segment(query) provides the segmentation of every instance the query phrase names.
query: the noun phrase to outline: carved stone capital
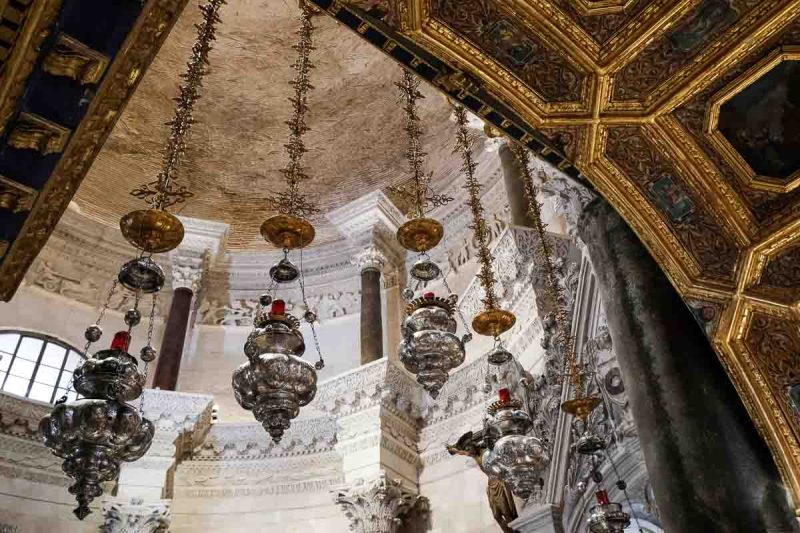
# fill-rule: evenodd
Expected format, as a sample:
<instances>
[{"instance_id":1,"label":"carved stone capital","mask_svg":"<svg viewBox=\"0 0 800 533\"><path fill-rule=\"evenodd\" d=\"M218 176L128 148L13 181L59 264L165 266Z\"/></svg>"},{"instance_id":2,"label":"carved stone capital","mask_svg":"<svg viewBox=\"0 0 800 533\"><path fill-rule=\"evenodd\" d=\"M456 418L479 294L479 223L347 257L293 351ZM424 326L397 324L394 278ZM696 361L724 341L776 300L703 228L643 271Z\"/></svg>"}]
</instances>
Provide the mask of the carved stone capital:
<instances>
[{"instance_id":1,"label":"carved stone capital","mask_svg":"<svg viewBox=\"0 0 800 533\"><path fill-rule=\"evenodd\" d=\"M371 270L384 271L389 259L376 247L371 245L358 252L352 259L353 264L362 272L366 270Z\"/></svg>"},{"instance_id":2,"label":"carved stone capital","mask_svg":"<svg viewBox=\"0 0 800 533\"><path fill-rule=\"evenodd\" d=\"M371 480L358 480L349 486L343 487L335 491L335 500L342 508L350 521L350 530L359 533L395 533L403 522L404 517L424 498L404 488L400 482L387 478L384 472L376 478Z\"/></svg>"},{"instance_id":3,"label":"carved stone capital","mask_svg":"<svg viewBox=\"0 0 800 533\"><path fill-rule=\"evenodd\" d=\"M104 522L100 529L101 533L146 533L167 532L170 523L169 508L165 502L145 503L139 498L134 498L127 502L108 501L104 503L102 507Z\"/></svg>"},{"instance_id":4,"label":"carved stone capital","mask_svg":"<svg viewBox=\"0 0 800 533\"><path fill-rule=\"evenodd\" d=\"M181 255L172 255L172 281L173 289L182 288L187 288L197 295L200 289L206 265L205 256Z\"/></svg>"}]
</instances>

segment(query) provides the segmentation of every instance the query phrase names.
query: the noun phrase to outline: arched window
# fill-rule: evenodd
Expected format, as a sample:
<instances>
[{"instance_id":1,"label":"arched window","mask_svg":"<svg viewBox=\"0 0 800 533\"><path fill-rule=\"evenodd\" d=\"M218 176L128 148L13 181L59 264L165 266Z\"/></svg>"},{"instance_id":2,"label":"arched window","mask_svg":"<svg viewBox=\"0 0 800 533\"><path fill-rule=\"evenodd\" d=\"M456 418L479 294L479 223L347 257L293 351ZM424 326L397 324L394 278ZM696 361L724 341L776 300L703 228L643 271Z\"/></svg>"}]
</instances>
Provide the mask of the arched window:
<instances>
[{"instance_id":1,"label":"arched window","mask_svg":"<svg viewBox=\"0 0 800 533\"><path fill-rule=\"evenodd\" d=\"M65 394L72 377L72 371L80 360L80 354L75 348L51 336L29 332L0 330L0 391L40 401L52 403ZM74 391L70 391L69 398L74 399L76 395Z\"/></svg>"}]
</instances>

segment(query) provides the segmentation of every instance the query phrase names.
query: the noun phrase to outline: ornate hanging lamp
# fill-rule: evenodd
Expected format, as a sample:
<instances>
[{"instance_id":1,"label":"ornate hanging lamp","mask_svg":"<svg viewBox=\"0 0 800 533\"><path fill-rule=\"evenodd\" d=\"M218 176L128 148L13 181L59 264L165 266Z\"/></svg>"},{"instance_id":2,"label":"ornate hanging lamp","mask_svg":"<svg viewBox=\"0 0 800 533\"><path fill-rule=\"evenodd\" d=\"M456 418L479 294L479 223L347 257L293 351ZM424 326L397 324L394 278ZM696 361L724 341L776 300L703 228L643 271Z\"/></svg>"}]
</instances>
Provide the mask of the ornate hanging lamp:
<instances>
[{"instance_id":1,"label":"ornate hanging lamp","mask_svg":"<svg viewBox=\"0 0 800 533\"><path fill-rule=\"evenodd\" d=\"M596 492L597 505L591 507L588 520L589 530L592 533L623 533L631 522L630 515L622 510L621 504L610 501L607 492L601 489Z\"/></svg>"},{"instance_id":2,"label":"ornate hanging lamp","mask_svg":"<svg viewBox=\"0 0 800 533\"><path fill-rule=\"evenodd\" d=\"M314 226L305 218L319 211L301 192L298 185L308 177L302 166L302 157L306 150L302 137L308 128L304 119L308 108L309 75L311 67L310 54L314 49L312 39L313 28L308 5L301 1L299 43L293 47L299 52L294 67L296 75L291 84L294 88L294 95L289 99L293 107L293 116L288 122L291 137L286 145L289 161L283 172L287 185L287 190L270 199L280 213L267 219L261 226L261 235L269 242L284 252L284 257L270 269L271 285L267 293L260 297L260 308L254 320L254 327L243 349L249 360L235 370L232 377L232 386L238 403L245 409L251 411L277 444L301 408L312 401L316 393L317 373L324 365L314 324L318 318L307 304L302 265L302 249L313 241L315 234ZM275 290L286 288L295 282L299 281L299 290L306 309L303 318L310 326L319 360L313 365L302 359L305 349L304 338L299 329L301 321L287 312L285 300L274 299ZM291 250L300 250L300 267L293 264L288 257Z\"/></svg>"},{"instance_id":3,"label":"ornate hanging lamp","mask_svg":"<svg viewBox=\"0 0 800 533\"><path fill-rule=\"evenodd\" d=\"M95 324L86 329L82 364L75 370L66 394L58 400L52 412L41 420L39 428L46 446L57 456L64 459L62 469L74 481L69 489L79 504L73 513L81 520L90 513L89 503L102 494L102 483L116 479L122 462L140 459L149 449L154 433L154 425L142 416L143 404L137 409L128 403L139 398L146 383L148 366L156 357L152 339L157 296L165 281L163 270L152 258L153 254L166 252L178 246L183 238L183 225L167 208L192 196L186 187L175 185L177 170L185 148L185 137L193 121L192 112L206 68L220 8L225 0L210 0L200 8L205 19L198 27L198 35L177 101L175 116L170 123L171 133L164 151L163 167L157 179L134 190L131 194L148 202L150 208L131 212L121 219L120 226L123 235L138 251L136 258L122 266L112 285ZM102 337L101 322L119 285L133 293L134 305L123 315L127 330L116 333L109 349L87 356L91 345ZM141 321L140 302L147 293L152 297L146 345L139 353L145 367L140 371L137 359L128 352L132 331ZM73 386L82 399L68 401Z\"/></svg>"},{"instance_id":4,"label":"ornate hanging lamp","mask_svg":"<svg viewBox=\"0 0 800 533\"><path fill-rule=\"evenodd\" d=\"M503 364L511 360L513 355L502 346L500 335L513 327L516 321L514 314L499 307L498 300L494 290L495 277L492 267L492 258L489 248L489 239L490 233L484 217L484 211L480 198L481 185L474 175L477 164L473 159L472 150L476 138L469 129L467 111L463 106L455 105L454 110L458 127L456 151L460 152L463 161L462 168L466 179L464 187L469 195L468 201L473 217L472 229L477 247L477 256L479 264L479 272L477 276L484 290L484 309L473 318L472 329L479 334L495 338L495 346L487 355L488 362L495 365Z\"/></svg>"},{"instance_id":5,"label":"ornate hanging lamp","mask_svg":"<svg viewBox=\"0 0 800 533\"><path fill-rule=\"evenodd\" d=\"M511 397L510 391L506 388L498 390L499 400L489 405L485 432L488 448L484 460L484 469L490 474L504 481L516 496L526 499L537 489L542 474L549 464L550 457L546 446L541 440L528 434L533 426L532 420L524 409L520 400Z\"/></svg>"},{"instance_id":6,"label":"ornate hanging lamp","mask_svg":"<svg viewBox=\"0 0 800 533\"><path fill-rule=\"evenodd\" d=\"M534 224L538 239L538 247L537 252L546 276L546 297L555 310L555 318L558 331L557 340L560 351L564 358L565 372L572 386L574 397L563 402L561 406L562 410L580 419L585 428L588 417L601 402L599 397L586 394L584 386L584 379L587 373L586 366L580 364L576 355L575 339L571 331L571 321L568 314L564 290L559 284L553 259L554 255L552 243L545 231L540 204L537 199L538 189L535 184L529 168L529 158L527 150L512 141L510 145L523 180L524 192L528 207L528 213ZM606 447L603 438L586 431L576 444L579 453L590 454Z\"/></svg>"},{"instance_id":7,"label":"ornate hanging lamp","mask_svg":"<svg viewBox=\"0 0 800 533\"><path fill-rule=\"evenodd\" d=\"M449 376L449 371L461 365L466 357L464 345L472 336L467 332L460 338L456 335L457 323L455 319L457 296L451 292L439 266L429 256L427 252L438 244L444 235L444 228L439 222L426 216L430 210L451 202L452 198L432 192L430 188L431 175L423 171L425 155L420 142L421 130L417 101L423 97L419 90L420 80L407 70L403 69L403 78L396 84L400 91L406 115L406 130L408 141L406 155L412 180L409 186L390 188L393 192L411 200L412 207L408 215L410 219L398 229L397 239L404 248L419 255L408 273L417 286L404 289L404 296L408 302L406 309L406 317L401 327L402 339L399 349L400 358L406 369L417 376L417 380L432 398L436 398ZM447 294L439 295L425 290L427 284L441 278Z\"/></svg>"}]
</instances>

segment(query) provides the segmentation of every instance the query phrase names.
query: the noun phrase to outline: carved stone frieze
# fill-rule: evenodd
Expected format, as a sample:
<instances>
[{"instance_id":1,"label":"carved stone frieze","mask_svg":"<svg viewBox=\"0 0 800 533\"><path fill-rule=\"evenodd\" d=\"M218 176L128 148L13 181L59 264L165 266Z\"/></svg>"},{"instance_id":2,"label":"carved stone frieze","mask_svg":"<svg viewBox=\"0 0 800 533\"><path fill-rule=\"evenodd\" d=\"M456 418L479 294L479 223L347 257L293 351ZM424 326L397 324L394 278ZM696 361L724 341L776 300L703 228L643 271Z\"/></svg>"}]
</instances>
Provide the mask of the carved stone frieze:
<instances>
[{"instance_id":1,"label":"carved stone frieze","mask_svg":"<svg viewBox=\"0 0 800 533\"><path fill-rule=\"evenodd\" d=\"M375 480L360 480L348 486L342 487L335 491L335 500L342 508L350 521L350 530L359 533L394 533L398 531L406 514L423 498L409 491L399 482L389 478L382 472Z\"/></svg>"},{"instance_id":2,"label":"carved stone frieze","mask_svg":"<svg viewBox=\"0 0 800 533\"><path fill-rule=\"evenodd\" d=\"M100 528L100 533L161 533L167 531L171 520L169 506L165 503L146 503L140 498L134 498L127 502L109 501L103 503L102 510L104 521Z\"/></svg>"},{"instance_id":3,"label":"carved stone frieze","mask_svg":"<svg viewBox=\"0 0 800 533\"><path fill-rule=\"evenodd\" d=\"M259 424L247 423L214 424L204 440L196 446L192 452L193 459L197 461L215 461L231 459L257 459L287 457L325 452L332 450L337 441L336 424L333 418L327 416L311 418L300 418L294 422L279 444L274 443Z\"/></svg>"}]
</instances>

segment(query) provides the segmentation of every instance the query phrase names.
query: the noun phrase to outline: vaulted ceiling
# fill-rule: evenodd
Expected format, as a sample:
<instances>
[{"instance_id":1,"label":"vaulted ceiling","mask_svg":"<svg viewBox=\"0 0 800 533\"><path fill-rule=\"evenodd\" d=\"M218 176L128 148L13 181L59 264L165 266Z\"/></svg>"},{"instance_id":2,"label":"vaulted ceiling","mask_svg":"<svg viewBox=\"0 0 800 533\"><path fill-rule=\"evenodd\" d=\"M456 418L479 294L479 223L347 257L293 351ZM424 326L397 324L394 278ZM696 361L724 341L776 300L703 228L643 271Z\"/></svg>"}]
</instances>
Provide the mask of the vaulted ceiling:
<instances>
[{"instance_id":1,"label":"vaulted ceiling","mask_svg":"<svg viewBox=\"0 0 800 533\"><path fill-rule=\"evenodd\" d=\"M689 305L700 310L709 335L759 430L769 445L796 501L800 501L800 419L790 401L789 387L800 382L800 196L799 125L800 0L308 0L355 33L348 35L321 18L320 72L331 78L322 83L316 142L323 146L320 158L347 187L339 191L323 174L318 183L331 207L347 199L355 186L379 187L395 179L385 170L398 162L389 137L376 140L375 157L364 157L364 138L352 131L351 114L375 114L388 124L382 135L393 136L400 124L380 110L389 108L392 64L356 39L363 39L573 177L587 181L613 205L644 242ZM180 23L152 79L148 78L125 116L121 112L184 5L181 1L151 0L145 4L97 2L97 9L118 5L119 13L104 12L101 28L82 27L69 0L32 0L30 12L2 14L13 22L8 42L1 42L0 119L4 128L0 155L0 292L7 300L56 223L120 115L124 117L78 197L87 211L105 221L114 218L106 206L122 209L128 185L154 170L154 126L168 115L167 95L189 37L188 18ZM284 85L286 42L277 42L274 32L297 2L287 0L260 11L257 4L231 2L233 23L219 43L233 60L210 74L205 122L222 126L202 132L192 179L203 197L225 199L224 212L234 219L253 205L230 200L229 187L259 197L259 186L248 187L247 175L269 186L278 165L273 141L280 140L280 91L259 75L259 66L275 70L276 87ZM356 157L375 174L349 175L346 159ZM369 88L382 107L351 93L360 84ZM432 102L429 115L442 122L443 109ZM329 63L345 66L345 85ZM61 56L81 59L64 69ZM110 41L91 41L105 29ZM367 61L377 65L373 74L361 68ZM243 85L251 74L258 82L249 89ZM433 129L434 147L443 134ZM56 61L38 61L53 52Z\"/></svg>"},{"instance_id":2,"label":"vaulted ceiling","mask_svg":"<svg viewBox=\"0 0 800 533\"><path fill-rule=\"evenodd\" d=\"M570 172L569 161L611 203L637 233L685 299L707 322L707 332L757 425L770 446L787 483L800 502L800 419L790 400L789 387L800 382L800 164L800 66L800 0L313 0L314 4L457 99L498 128Z\"/></svg>"}]
</instances>

